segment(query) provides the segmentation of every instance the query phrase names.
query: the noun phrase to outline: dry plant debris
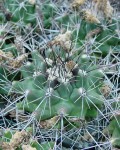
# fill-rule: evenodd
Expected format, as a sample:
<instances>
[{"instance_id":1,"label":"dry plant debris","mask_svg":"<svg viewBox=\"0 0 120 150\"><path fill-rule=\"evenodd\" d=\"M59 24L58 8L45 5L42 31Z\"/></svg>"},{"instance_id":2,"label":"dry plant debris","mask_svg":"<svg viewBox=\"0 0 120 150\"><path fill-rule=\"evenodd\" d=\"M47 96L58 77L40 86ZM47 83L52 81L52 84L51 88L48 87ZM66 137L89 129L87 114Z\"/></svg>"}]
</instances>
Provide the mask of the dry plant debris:
<instances>
[{"instance_id":1,"label":"dry plant debris","mask_svg":"<svg viewBox=\"0 0 120 150\"><path fill-rule=\"evenodd\" d=\"M103 12L105 17L105 18L110 19L112 16L113 12L113 8L110 4L109 0L95 0L93 1L97 4L95 6L98 10L99 11Z\"/></svg>"},{"instance_id":2,"label":"dry plant debris","mask_svg":"<svg viewBox=\"0 0 120 150\"><path fill-rule=\"evenodd\" d=\"M67 31L63 34L60 34L54 38L54 40L49 43L51 46L55 45L59 45L68 52L70 50L71 46L71 36L72 32L71 31Z\"/></svg>"},{"instance_id":3,"label":"dry plant debris","mask_svg":"<svg viewBox=\"0 0 120 150\"><path fill-rule=\"evenodd\" d=\"M99 24L100 22L98 18L94 15L93 14L91 11L92 10L83 10L83 17L87 22Z\"/></svg>"},{"instance_id":4,"label":"dry plant debris","mask_svg":"<svg viewBox=\"0 0 120 150\"><path fill-rule=\"evenodd\" d=\"M2 147L3 150L14 150L19 147L19 146L25 142L28 142L29 140L29 134L25 131L17 131L12 137L12 138L9 143L5 142L3 142Z\"/></svg>"},{"instance_id":5,"label":"dry plant debris","mask_svg":"<svg viewBox=\"0 0 120 150\"><path fill-rule=\"evenodd\" d=\"M72 6L73 8L77 8L85 3L86 0L74 0L72 4Z\"/></svg>"}]
</instances>

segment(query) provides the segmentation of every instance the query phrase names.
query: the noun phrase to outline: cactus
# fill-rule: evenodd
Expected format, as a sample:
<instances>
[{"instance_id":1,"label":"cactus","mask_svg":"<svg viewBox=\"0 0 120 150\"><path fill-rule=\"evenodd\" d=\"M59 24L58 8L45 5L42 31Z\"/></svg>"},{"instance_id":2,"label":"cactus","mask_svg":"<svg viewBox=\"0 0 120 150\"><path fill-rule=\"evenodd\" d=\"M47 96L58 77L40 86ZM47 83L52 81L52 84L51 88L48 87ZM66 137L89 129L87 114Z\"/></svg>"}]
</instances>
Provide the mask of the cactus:
<instances>
[{"instance_id":1,"label":"cactus","mask_svg":"<svg viewBox=\"0 0 120 150\"><path fill-rule=\"evenodd\" d=\"M35 10L35 5L31 3L28 1L29 2L25 1L27 2L23 1L24 2L20 1L16 1L12 0L13 1L8 0L10 1L5 1L3 6L2 4L3 13L6 19L4 20L9 21L17 22L21 20L22 21L24 22L22 23L34 23L35 21L35 14L34 16Z\"/></svg>"},{"instance_id":2,"label":"cactus","mask_svg":"<svg viewBox=\"0 0 120 150\"><path fill-rule=\"evenodd\" d=\"M82 54L78 59L72 55L71 58L64 58L67 53L65 50L60 49L58 52L58 55L61 59L57 58L57 51L53 52L51 51L47 58L43 58L37 51L30 52L33 57L33 62L29 64L27 62L25 66L21 67L22 73L24 80L22 81L14 81L12 84L11 92L16 93L23 95L24 99L17 104L18 108L30 112L36 112L38 119L41 118L41 120L48 119L55 116L59 114L60 109L65 109L65 114L71 115L84 118L86 117L86 114L89 109L97 110L103 103L103 99L100 93L99 88L102 84L101 80L103 76L102 70L96 68L97 66L95 65L88 67L91 62L90 58L86 54ZM69 61L65 62L65 59L70 59ZM73 112L74 108L78 111ZM56 55L54 59L52 55ZM44 108L44 112L42 112L42 108ZM46 50L46 56L48 51ZM62 55L62 50L63 52L63 58Z\"/></svg>"},{"instance_id":3,"label":"cactus","mask_svg":"<svg viewBox=\"0 0 120 150\"><path fill-rule=\"evenodd\" d=\"M99 0L94 0L90 1L86 0L63 1L53 2L48 0L44 1L34 0L6 0L0 3L0 78L0 124L2 137L0 139L2 143L0 149L18 149L22 150L31 149L36 150L43 149L85 149L90 148L111 150L115 147L120 147L119 141L119 90L120 86L119 69L119 64L120 60L119 56L120 38L119 29L120 19L108 0L101 1ZM28 137L28 131L32 126L32 134ZM20 141L15 142L17 133ZM10 130L6 132L6 128L10 128ZM26 143L26 137L28 140Z\"/></svg>"}]
</instances>

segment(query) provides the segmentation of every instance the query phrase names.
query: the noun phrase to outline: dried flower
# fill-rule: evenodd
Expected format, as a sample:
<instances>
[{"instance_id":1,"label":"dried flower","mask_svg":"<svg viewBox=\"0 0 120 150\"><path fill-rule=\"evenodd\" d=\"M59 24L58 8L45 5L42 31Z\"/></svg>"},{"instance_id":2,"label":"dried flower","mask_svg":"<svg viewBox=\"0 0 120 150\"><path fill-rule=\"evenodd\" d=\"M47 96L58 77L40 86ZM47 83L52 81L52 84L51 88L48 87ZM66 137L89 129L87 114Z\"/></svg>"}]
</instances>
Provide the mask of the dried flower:
<instances>
[{"instance_id":1,"label":"dried flower","mask_svg":"<svg viewBox=\"0 0 120 150\"><path fill-rule=\"evenodd\" d=\"M11 138L10 143L11 147L16 148L26 139L28 138L28 133L24 131L19 132L18 130L12 137L12 140Z\"/></svg>"},{"instance_id":2,"label":"dried flower","mask_svg":"<svg viewBox=\"0 0 120 150\"><path fill-rule=\"evenodd\" d=\"M101 28L100 29L99 27L95 29L90 31L91 32L88 32L85 38L88 39L89 39L98 34L102 31Z\"/></svg>"},{"instance_id":3,"label":"dried flower","mask_svg":"<svg viewBox=\"0 0 120 150\"><path fill-rule=\"evenodd\" d=\"M54 38L54 40L50 42L50 45L59 45L68 52L70 50L71 44L71 36L72 32L71 31L67 31L63 34L60 34Z\"/></svg>"},{"instance_id":4,"label":"dried flower","mask_svg":"<svg viewBox=\"0 0 120 150\"><path fill-rule=\"evenodd\" d=\"M2 149L5 150L14 150L20 146L24 141L24 140L27 141L29 140L29 136L27 132L23 131L17 131L12 137L12 138L9 143L5 142L2 143Z\"/></svg>"},{"instance_id":5,"label":"dried flower","mask_svg":"<svg viewBox=\"0 0 120 150\"><path fill-rule=\"evenodd\" d=\"M71 60L72 61L68 61L66 64L66 68L68 71L72 71L73 69L76 65L76 63L75 62Z\"/></svg>"},{"instance_id":6,"label":"dried flower","mask_svg":"<svg viewBox=\"0 0 120 150\"><path fill-rule=\"evenodd\" d=\"M13 68L17 68L21 67L22 64L25 59L27 58L28 54L23 54L19 56L13 60L9 62L9 66Z\"/></svg>"},{"instance_id":7,"label":"dried flower","mask_svg":"<svg viewBox=\"0 0 120 150\"><path fill-rule=\"evenodd\" d=\"M85 3L85 0L74 0L72 4L73 9L74 8L77 8Z\"/></svg>"},{"instance_id":8,"label":"dried flower","mask_svg":"<svg viewBox=\"0 0 120 150\"><path fill-rule=\"evenodd\" d=\"M8 61L13 59L14 58L12 53L10 52L3 52L1 49L0 52L0 63L3 63L4 61Z\"/></svg>"},{"instance_id":9,"label":"dried flower","mask_svg":"<svg viewBox=\"0 0 120 150\"><path fill-rule=\"evenodd\" d=\"M106 98L110 93L111 89L108 85L107 85L106 84L101 87L101 91Z\"/></svg>"},{"instance_id":10,"label":"dried flower","mask_svg":"<svg viewBox=\"0 0 120 150\"><path fill-rule=\"evenodd\" d=\"M43 121L40 122L40 124L42 127L47 129L53 127L54 124L55 126L55 124L59 118L58 116L54 116L53 118Z\"/></svg>"},{"instance_id":11,"label":"dried flower","mask_svg":"<svg viewBox=\"0 0 120 150\"><path fill-rule=\"evenodd\" d=\"M90 10L84 10L83 13L83 17L86 21L91 23L95 23L99 24L100 22L96 16L94 16Z\"/></svg>"},{"instance_id":12,"label":"dried flower","mask_svg":"<svg viewBox=\"0 0 120 150\"><path fill-rule=\"evenodd\" d=\"M106 19L107 18L108 19L112 17L113 12L113 8L110 4L109 0L94 0L94 1L96 5L95 6L98 10L99 11L103 12Z\"/></svg>"}]
</instances>

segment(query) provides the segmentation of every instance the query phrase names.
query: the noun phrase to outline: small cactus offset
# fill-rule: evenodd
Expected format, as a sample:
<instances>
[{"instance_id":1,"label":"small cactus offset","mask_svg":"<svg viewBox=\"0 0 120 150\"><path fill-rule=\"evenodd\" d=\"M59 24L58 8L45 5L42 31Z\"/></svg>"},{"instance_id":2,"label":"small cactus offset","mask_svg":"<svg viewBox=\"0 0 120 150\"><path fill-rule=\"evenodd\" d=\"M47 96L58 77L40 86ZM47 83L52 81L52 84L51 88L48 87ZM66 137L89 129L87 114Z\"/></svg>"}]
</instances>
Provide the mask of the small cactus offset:
<instances>
[{"instance_id":1,"label":"small cactus offset","mask_svg":"<svg viewBox=\"0 0 120 150\"><path fill-rule=\"evenodd\" d=\"M120 87L120 13L117 8L111 5L111 1L107 0L75 0L71 1L37 0L2 0L0 3L0 150L46 150L51 149L56 150L77 149L112 150L120 147L120 119L119 115Z\"/></svg>"}]
</instances>

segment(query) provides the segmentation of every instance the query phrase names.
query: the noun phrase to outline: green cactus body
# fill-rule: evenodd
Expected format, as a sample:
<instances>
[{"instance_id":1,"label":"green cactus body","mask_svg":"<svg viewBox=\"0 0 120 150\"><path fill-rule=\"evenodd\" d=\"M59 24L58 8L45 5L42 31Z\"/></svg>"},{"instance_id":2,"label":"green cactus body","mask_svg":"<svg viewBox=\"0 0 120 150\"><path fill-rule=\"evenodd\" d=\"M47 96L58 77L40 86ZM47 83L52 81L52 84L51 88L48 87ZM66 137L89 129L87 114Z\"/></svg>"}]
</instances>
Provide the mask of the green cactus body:
<instances>
[{"instance_id":1,"label":"green cactus body","mask_svg":"<svg viewBox=\"0 0 120 150\"><path fill-rule=\"evenodd\" d=\"M21 20L25 23L28 24L26 23L30 23L34 24L36 22L35 15L35 5L32 5L27 2L22 2L12 1L8 0L6 4L6 8L9 12L10 14L11 12L11 18L10 20L14 22L17 22Z\"/></svg>"},{"instance_id":2,"label":"green cactus body","mask_svg":"<svg viewBox=\"0 0 120 150\"><path fill-rule=\"evenodd\" d=\"M33 61L27 69L25 66L21 68L21 73L23 73L23 77L26 77L21 81L17 82L19 81L14 82L10 92L17 93L24 95L24 99L20 102L17 105L18 109L25 109L23 110L33 113L31 112L36 112L36 118L41 118L41 120L49 119L57 115L62 111L63 111L64 115L75 115L79 117L85 118L87 113L90 109L94 108L94 111L100 108L103 103L103 99L99 92L98 88L102 85L100 85L100 80L102 79L103 75L101 71L94 66L90 67L88 66L90 57L89 58L85 55L81 55L79 63L81 67L79 68L83 69L79 71L77 75L73 75L73 77L65 77L66 79L63 78L64 72L65 74L64 69L57 72L55 70L51 76L52 69L56 66L51 66L46 65L44 60L39 53L35 53L37 52L35 51L32 52ZM54 81L54 80L58 80L58 82L56 86L50 83ZM44 70L42 63L47 67ZM50 66L51 71L46 73ZM58 73L62 71L63 76ZM39 70L38 73L35 71ZM73 80L74 81L69 81L69 80ZM57 70L58 68L54 69ZM62 58L63 54L61 57ZM86 68L88 67L89 69ZM30 71L31 73L28 72ZM75 111L72 110L77 110Z\"/></svg>"},{"instance_id":3,"label":"green cactus body","mask_svg":"<svg viewBox=\"0 0 120 150\"><path fill-rule=\"evenodd\" d=\"M120 86L119 82L120 42L120 33L119 29L120 19L112 18L112 9L110 6L109 1L102 1L104 5L99 1L94 0L94 1L85 0L79 1L74 0L72 3L69 1L54 1L54 3L49 0L45 1L25 0L4 0L4 7L0 4L0 90L0 109L2 110L0 113L0 126L3 128L7 128L6 121L7 119L10 130L7 130L0 139L0 142L5 142L9 145L12 138L16 131L12 131L12 127L15 130L21 130L33 127L32 132L33 130L32 136L35 140L28 141L30 146L38 150L59 149L64 149L64 145L66 140L75 142L71 147L72 142L68 142L68 149L79 149L79 147L75 147L77 142L79 141L81 149L86 149L87 146L92 147L96 146L96 149L110 149L114 147L120 147L120 117L115 114L119 109L119 100ZM22 142L17 148L18 150L22 150ZM102 133L102 129L104 133L104 129L108 131L107 135ZM53 133L54 138L49 138L49 134ZM83 142L85 142L85 146L81 146ZM74 11L73 6L78 8ZM83 13L88 11L88 15ZM39 138L39 143L36 139ZM112 147L107 148L108 145ZM93 15L95 11L95 16Z\"/></svg>"},{"instance_id":4,"label":"green cactus body","mask_svg":"<svg viewBox=\"0 0 120 150\"><path fill-rule=\"evenodd\" d=\"M110 123L106 129L107 130L111 133L109 134L113 134L112 135L110 140L113 146L119 147L120 145L120 117L119 116L115 118L110 121Z\"/></svg>"}]
</instances>

